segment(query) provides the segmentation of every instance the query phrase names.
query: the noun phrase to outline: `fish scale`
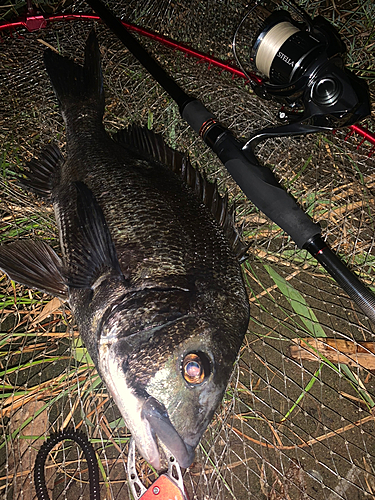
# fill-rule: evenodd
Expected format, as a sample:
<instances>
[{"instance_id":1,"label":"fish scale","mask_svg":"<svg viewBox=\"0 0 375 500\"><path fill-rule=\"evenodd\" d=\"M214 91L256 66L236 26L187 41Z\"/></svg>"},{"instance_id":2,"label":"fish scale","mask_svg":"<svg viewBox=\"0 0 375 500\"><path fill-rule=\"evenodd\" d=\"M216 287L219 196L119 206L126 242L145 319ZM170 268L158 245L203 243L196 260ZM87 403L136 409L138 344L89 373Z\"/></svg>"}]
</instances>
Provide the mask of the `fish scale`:
<instances>
[{"instance_id":1,"label":"fish scale","mask_svg":"<svg viewBox=\"0 0 375 500\"><path fill-rule=\"evenodd\" d=\"M216 185L210 185L199 172L195 171L186 157L168 147L159 135L136 126L110 137L103 128L104 95L98 43L94 31L87 40L84 66L79 65L47 49L44 59L66 125L67 151L65 160L56 146L50 145L23 172L22 185L53 204L58 227L62 259L45 243L23 240L0 247L0 268L17 281L53 294L66 301L72 312L82 339L98 371L121 413L142 455L156 469L162 469L168 449L182 467L189 467L194 459L194 451L221 401L249 322L249 304L239 262L245 250L234 224L234 212L228 209L227 197L220 198Z\"/></svg>"},{"instance_id":2,"label":"fish scale","mask_svg":"<svg viewBox=\"0 0 375 500\"><path fill-rule=\"evenodd\" d=\"M168 181L170 187L172 174L169 170L162 176L162 165L154 164L152 171L148 170L146 182L142 185L139 181L139 173L132 174L124 165L117 166L112 164L106 169L103 165L95 177L87 179L87 184L102 207L107 223L118 251L118 257L124 273L129 274L126 269L128 260L127 251L130 242L135 246L131 248L133 273L137 275L129 281L135 284L146 279L148 286L158 286L170 284L175 280L177 286L187 287L188 283L178 283L177 276L186 277L189 273L189 268L203 276L216 274L226 278L222 281L229 282L224 270L230 260L234 261L232 265L237 266L228 242L218 229L208 209L203 208L204 216L202 216L202 206L193 194L187 190L179 179L174 179L175 191L163 193L162 189ZM124 212L130 213L125 221L118 215ZM83 157L77 163L85 162ZM117 175L112 172L118 168ZM150 210L154 215L150 219ZM170 275L172 282L166 279Z\"/></svg>"}]
</instances>

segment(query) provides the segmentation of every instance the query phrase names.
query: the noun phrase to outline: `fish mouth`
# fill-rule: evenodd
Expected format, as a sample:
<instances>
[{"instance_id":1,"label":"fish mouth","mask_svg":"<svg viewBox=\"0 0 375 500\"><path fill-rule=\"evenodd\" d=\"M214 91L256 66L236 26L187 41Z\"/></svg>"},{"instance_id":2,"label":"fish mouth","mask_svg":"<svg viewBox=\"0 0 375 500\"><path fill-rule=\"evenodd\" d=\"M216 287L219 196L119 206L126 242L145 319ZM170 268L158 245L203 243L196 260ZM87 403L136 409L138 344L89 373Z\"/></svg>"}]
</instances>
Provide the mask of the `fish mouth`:
<instances>
[{"instance_id":1,"label":"fish mouth","mask_svg":"<svg viewBox=\"0 0 375 500\"><path fill-rule=\"evenodd\" d=\"M139 451L149 464L157 470L161 469L162 455L166 455L165 447L173 456L182 468L190 467L194 459L195 446L186 443L181 437L169 419L168 413L164 405L145 391L138 392L127 381L116 353L103 343L100 350L99 361L99 371L107 387L122 415L128 428L132 435Z\"/></svg>"},{"instance_id":2,"label":"fish mouth","mask_svg":"<svg viewBox=\"0 0 375 500\"><path fill-rule=\"evenodd\" d=\"M194 460L195 448L184 442L174 427L170 420L167 412L164 406L154 398L151 395L145 402L142 409L141 416L144 419L148 421L155 444L157 448L155 436L157 437L162 444L173 456L181 467L186 468L190 466ZM158 458L160 463L160 453Z\"/></svg>"}]
</instances>

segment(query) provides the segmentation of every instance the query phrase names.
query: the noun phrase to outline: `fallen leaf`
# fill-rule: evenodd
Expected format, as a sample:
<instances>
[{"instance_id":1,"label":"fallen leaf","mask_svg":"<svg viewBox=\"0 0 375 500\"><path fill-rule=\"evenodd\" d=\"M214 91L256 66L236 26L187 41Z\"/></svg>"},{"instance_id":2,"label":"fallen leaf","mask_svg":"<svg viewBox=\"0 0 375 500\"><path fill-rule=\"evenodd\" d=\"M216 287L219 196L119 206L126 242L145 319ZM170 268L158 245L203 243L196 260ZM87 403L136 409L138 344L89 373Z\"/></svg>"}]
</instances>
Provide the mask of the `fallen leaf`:
<instances>
[{"instance_id":1,"label":"fallen leaf","mask_svg":"<svg viewBox=\"0 0 375 500\"><path fill-rule=\"evenodd\" d=\"M42 321L50 315L61 309L62 303L60 299L56 297L50 301L46 304L41 312L37 317L31 324L31 326L35 326L36 325Z\"/></svg>"}]
</instances>

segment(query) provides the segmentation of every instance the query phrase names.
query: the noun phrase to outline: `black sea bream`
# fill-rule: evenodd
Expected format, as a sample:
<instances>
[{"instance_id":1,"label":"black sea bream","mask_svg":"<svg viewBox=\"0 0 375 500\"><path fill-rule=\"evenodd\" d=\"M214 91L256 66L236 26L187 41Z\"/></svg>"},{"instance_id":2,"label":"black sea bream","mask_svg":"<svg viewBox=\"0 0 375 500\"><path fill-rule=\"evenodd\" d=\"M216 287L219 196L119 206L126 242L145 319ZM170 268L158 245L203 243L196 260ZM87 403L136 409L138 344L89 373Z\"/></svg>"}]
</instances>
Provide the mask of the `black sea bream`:
<instances>
[{"instance_id":1,"label":"black sea bream","mask_svg":"<svg viewBox=\"0 0 375 500\"><path fill-rule=\"evenodd\" d=\"M62 259L45 242L24 240L0 247L0 268L16 281L60 297L69 304L86 347L145 459L158 470L164 456L162 448L166 447L184 468L194 460L194 450L221 401L248 324L249 306L238 259L243 247L232 224L232 214L217 193L217 189L192 168L187 159L165 145L161 137L142 128L134 127L110 139L103 126L104 99L99 47L94 31L87 40L83 67L49 49L45 53L45 65L58 99L66 126L67 156L65 160L56 146L49 145L37 159L30 161L22 185L53 203L59 231Z\"/></svg>"}]
</instances>

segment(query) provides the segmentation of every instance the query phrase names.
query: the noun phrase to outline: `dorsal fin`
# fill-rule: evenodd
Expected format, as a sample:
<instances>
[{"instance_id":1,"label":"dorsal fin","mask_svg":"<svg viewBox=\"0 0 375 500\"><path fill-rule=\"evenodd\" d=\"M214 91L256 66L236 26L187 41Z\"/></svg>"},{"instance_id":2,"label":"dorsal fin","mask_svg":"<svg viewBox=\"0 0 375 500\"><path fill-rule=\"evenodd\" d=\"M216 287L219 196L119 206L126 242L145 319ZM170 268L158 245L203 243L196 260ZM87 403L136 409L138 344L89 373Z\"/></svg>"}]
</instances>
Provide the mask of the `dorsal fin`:
<instances>
[{"instance_id":1,"label":"dorsal fin","mask_svg":"<svg viewBox=\"0 0 375 500\"><path fill-rule=\"evenodd\" d=\"M188 156L173 149L168 146L161 135L142 127L133 125L126 129L122 130L116 133L113 137L114 140L132 151L148 156L168 166L174 172L180 175L186 184L192 188L197 195L210 210L219 224L222 228L237 258L241 261L246 258L245 254L248 248L241 240L242 229L238 230L235 225L235 211L234 206L228 209L228 197L227 193L223 198L218 192L217 183L211 183L197 170L192 166Z\"/></svg>"}]
</instances>

